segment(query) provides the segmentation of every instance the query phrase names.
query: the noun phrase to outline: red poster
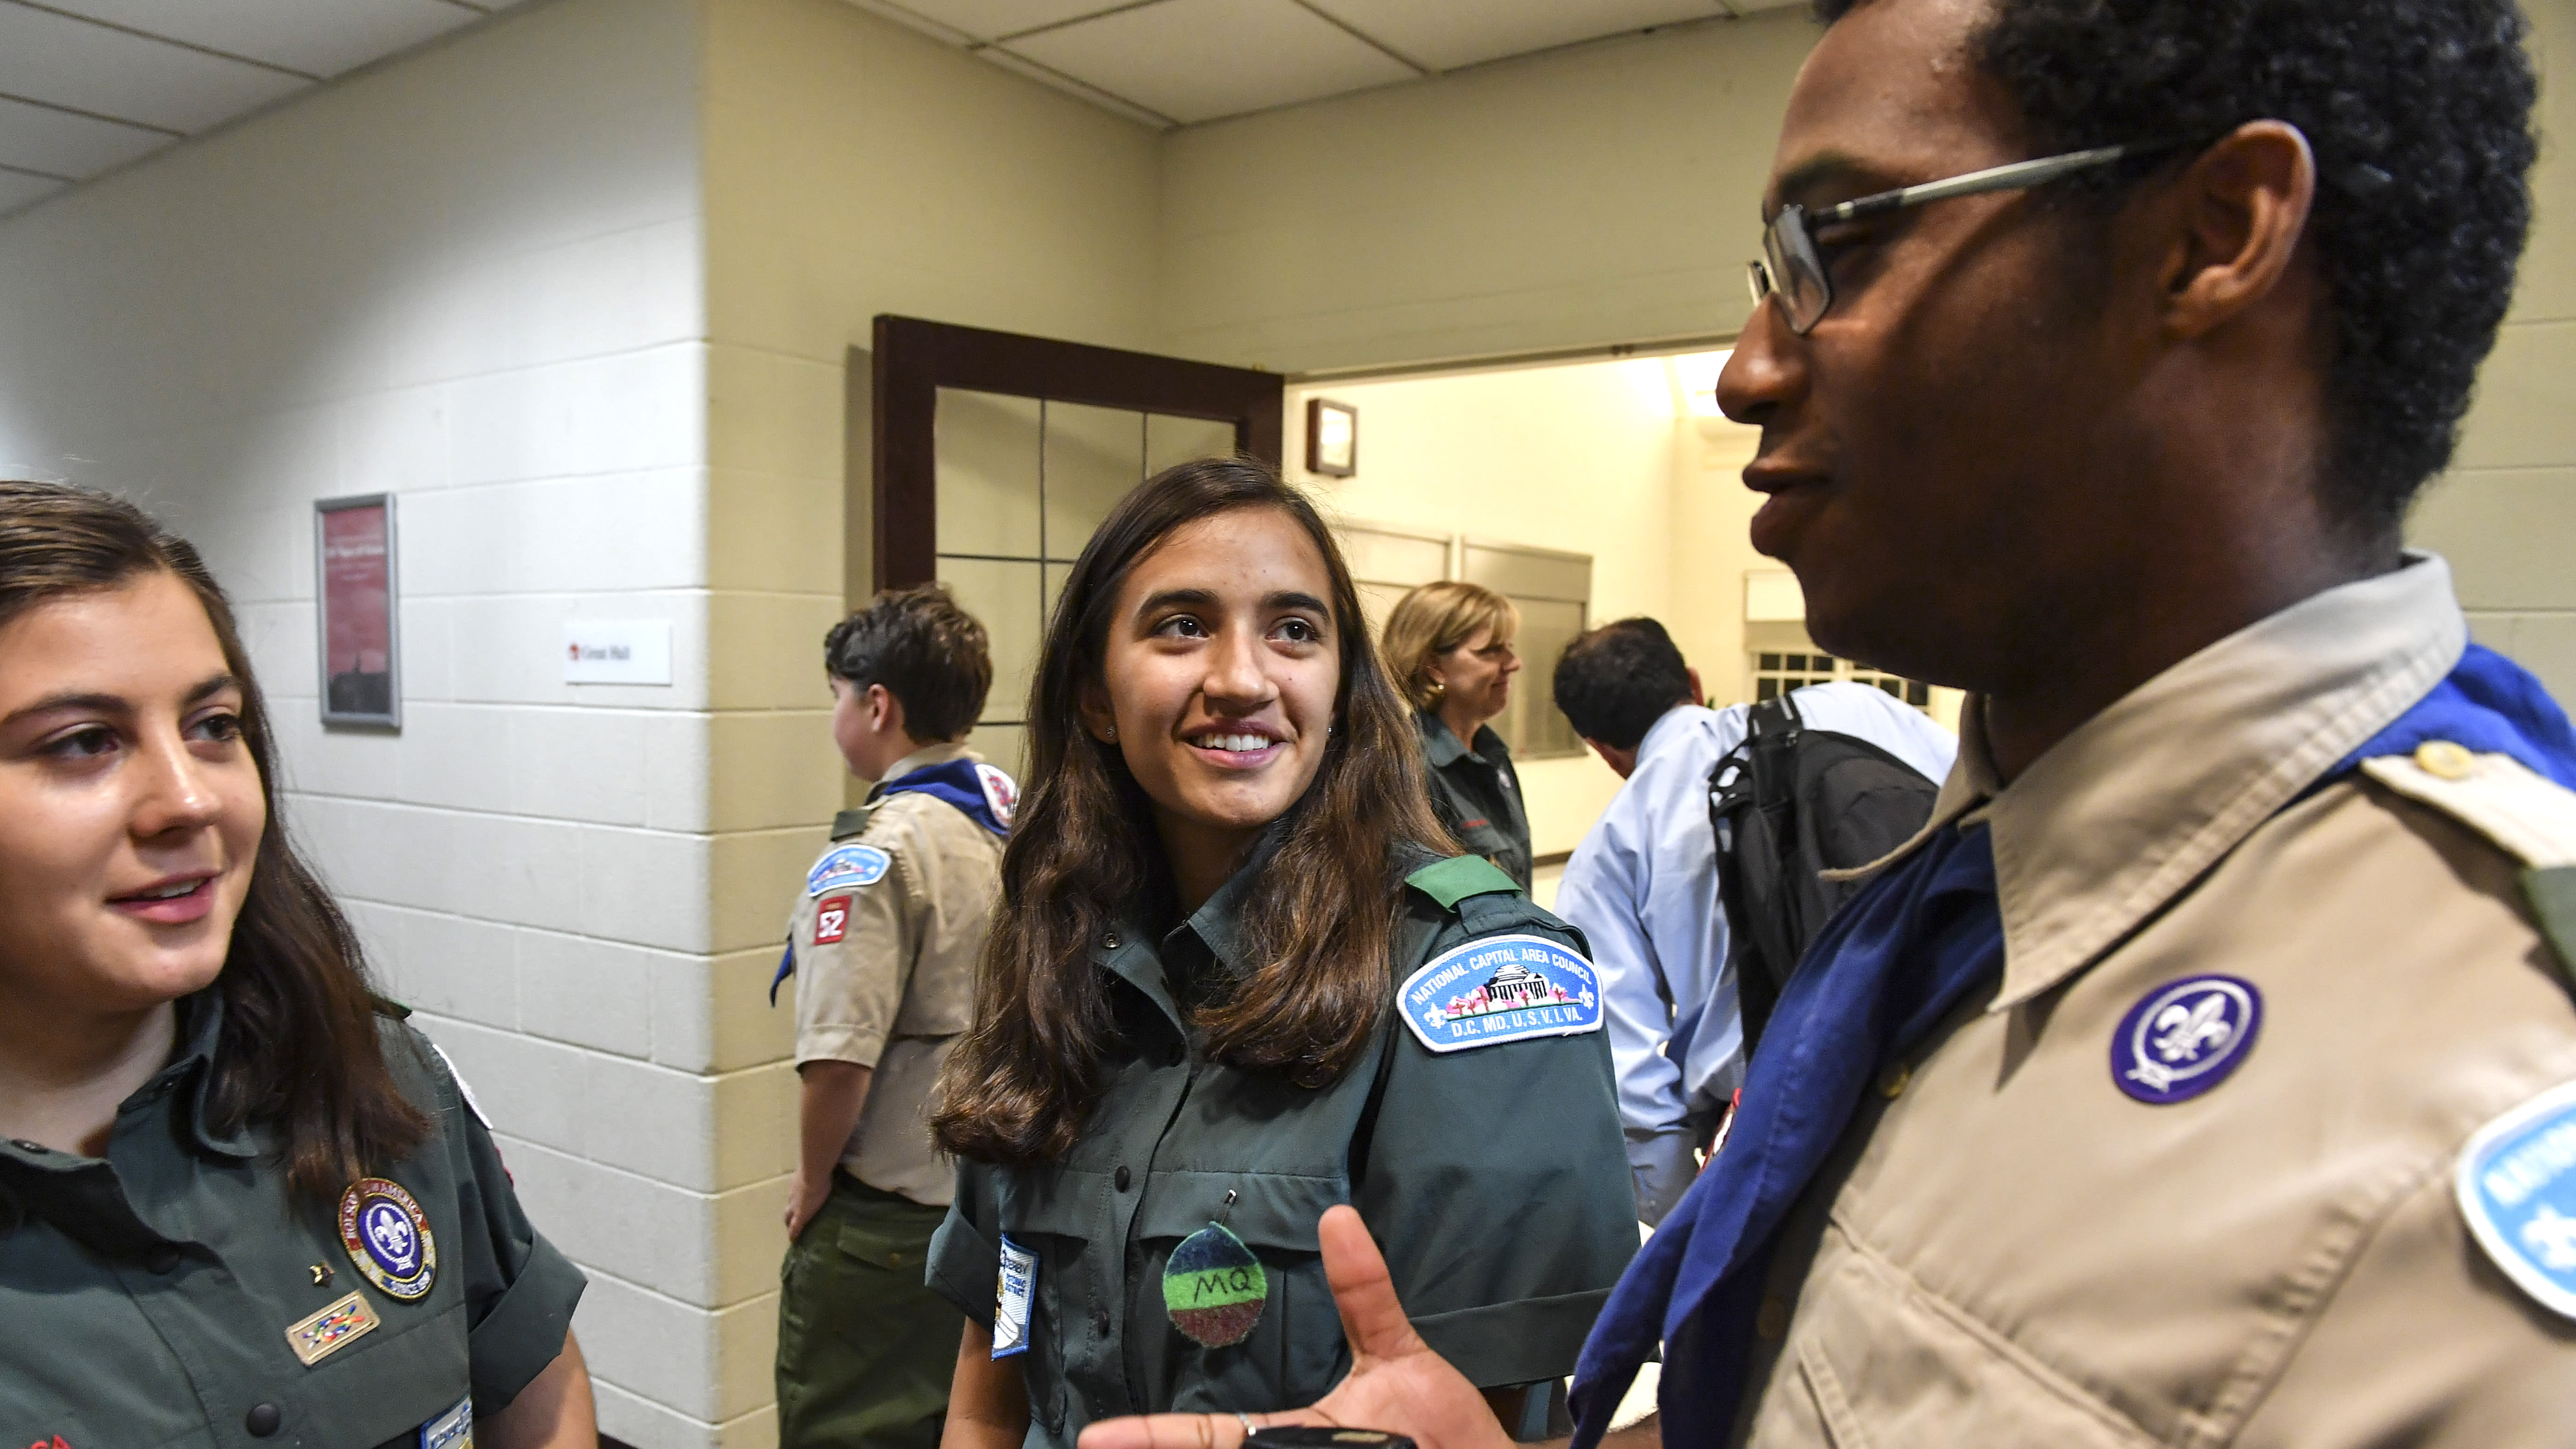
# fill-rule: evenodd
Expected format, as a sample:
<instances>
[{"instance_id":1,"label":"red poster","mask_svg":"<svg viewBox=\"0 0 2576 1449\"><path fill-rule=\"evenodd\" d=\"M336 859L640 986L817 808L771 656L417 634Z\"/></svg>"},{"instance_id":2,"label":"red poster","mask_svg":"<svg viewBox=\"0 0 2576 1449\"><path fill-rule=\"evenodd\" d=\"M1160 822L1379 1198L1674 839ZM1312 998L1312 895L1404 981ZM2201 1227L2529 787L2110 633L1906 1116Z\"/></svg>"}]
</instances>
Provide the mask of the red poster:
<instances>
[{"instance_id":1,"label":"red poster","mask_svg":"<svg viewBox=\"0 0 2576 1449\"><path fill-rule=\"evenodd\" d=\"M390 498L381 497L319 504L319 567L324 720L334 722L398 724L394 634L393 546Z\"/></svg>"}]
</instances>

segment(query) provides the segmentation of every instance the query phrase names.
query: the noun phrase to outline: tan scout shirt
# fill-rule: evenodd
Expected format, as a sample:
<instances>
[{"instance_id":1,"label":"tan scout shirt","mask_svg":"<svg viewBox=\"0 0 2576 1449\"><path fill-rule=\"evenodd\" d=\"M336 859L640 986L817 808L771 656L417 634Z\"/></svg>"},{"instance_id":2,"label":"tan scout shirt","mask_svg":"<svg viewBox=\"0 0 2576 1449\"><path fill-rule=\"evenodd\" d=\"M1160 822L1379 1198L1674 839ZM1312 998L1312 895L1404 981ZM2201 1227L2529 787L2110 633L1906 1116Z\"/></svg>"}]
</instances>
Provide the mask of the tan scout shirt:
<instances>
[{"instance_id":1,"label":"tan scout shirt","mask_svg":"<svg viewBox=\"0 0 2576 1449\"><path fill-rule=\"evenodd\" d=\"M2210 647L2146 684L2000 786L1974 707L1933 825L1981 813L1992 829L2007 960L1999 991L1877 1090L1785 1230L1756 1322L1756 1362L1736 1440L1762 1446L2106 1449L2110 1446L2528 1446L2576 1444L2576 1325L2521 1295L2471 1239L2452 1191L2463 1142L2485 1122L2576 1075L2576 1001L2516 893L2521 863L2478 831L2389 787L2406 762L2301 793L2446 675L2466 642L2445 564L2419 555L2398 573L2327 592ZM2245 978L2262 992L2262 1026L2231 1077L2192 1100L2153 1107L2124 1096L2111 1072L2114 1033L2129 1009L2165 983L2211 971ZM2537 817L2576 818L2568 793L2515 770Z\"/></svg>"},{"instance_id":2,"label":"tan scout shirt","mask_svg":"<svg viewBox=\"0 0 2576 1449\"><path fill-rule=\"evenodd\" d=\"M855 843L882 851L890 860L882 876L865 885L826 885L819 893L801 892L788 927L796 958L797 1063L831 1059L874 1068L868 1096L840 1164L864 1183L929 1206L946 1206L953 1196L953 1162L932 1147L925 1123L929 1094L954 1040L971 1022L974 973L999 900L1002 839L955 807L926 793L883 794L882 787L915 769L978 756L961 744L941 744L907 755L892 768L867 807L858 833L834 840L831 850Z\"/></svg>"}]
</instances>

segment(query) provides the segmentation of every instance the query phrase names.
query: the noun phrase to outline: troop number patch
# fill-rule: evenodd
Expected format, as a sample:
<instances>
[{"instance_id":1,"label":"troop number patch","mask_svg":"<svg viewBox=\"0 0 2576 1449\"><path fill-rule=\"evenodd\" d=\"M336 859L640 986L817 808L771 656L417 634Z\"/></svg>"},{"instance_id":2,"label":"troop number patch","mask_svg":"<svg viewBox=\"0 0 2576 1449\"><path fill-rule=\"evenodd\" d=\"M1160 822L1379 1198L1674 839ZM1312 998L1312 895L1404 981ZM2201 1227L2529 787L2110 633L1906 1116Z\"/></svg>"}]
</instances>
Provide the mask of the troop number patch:
<instances>
[{"instance_id":1,"label":"troop number patch","mask_svg":"<svg viewBox=\"0 0 2576 1449\"><path fill-rule=\"evenodd\" d=\"M1398 997L1406 1025L1430 1052L1444 1053L1533 1038L1587 1033L1601 1029L1603 1016L1597 976L1590 961L1560 944L1534 935L1507 935L1476 940L1435 957L1406 980Z\"/></svg>"},{"instance_id":2,"label":"troop number patch","mask_svg":"<svg viewBox=\"0 0 2576 1449\"><path fill-rule=\"evenodd\" d=\"M2470 1139L2457 1165L2455 1185L2459 1205L2476 1240L2508 1278L2542 1305L2563 1316L2576 1320L2576 1083L2569 1083L2539 1096L2486 1125Z\"/></svg>"},{"instance_id":3,"label":"troop number patch","mask_svg":"<svg viewBox=\"0 0 2576 1449\"><path fill-rule=\"evenodd\" d=\"M352 1183L341 1198L338 1214L338 1228L351 1259L368 1281L390 1296L406 1302L424 1297L433 1287L436 1264L435 1243L423 1209L405 1189L390 1180L370 1177Z\"/></svg>"},{"instance_id":4,"label":"troop number patch","mask_svg":"<svg viewBox=\"0 0 2576 1449\"><path fill-rule=\"evenodd\" d=\"M871 846L853 844L836 847L823 856L808 873L808 896L818 896L837 887L863 887L881 880L891 866L891 857L884 851Z\"/></svg>"}]
</instances>

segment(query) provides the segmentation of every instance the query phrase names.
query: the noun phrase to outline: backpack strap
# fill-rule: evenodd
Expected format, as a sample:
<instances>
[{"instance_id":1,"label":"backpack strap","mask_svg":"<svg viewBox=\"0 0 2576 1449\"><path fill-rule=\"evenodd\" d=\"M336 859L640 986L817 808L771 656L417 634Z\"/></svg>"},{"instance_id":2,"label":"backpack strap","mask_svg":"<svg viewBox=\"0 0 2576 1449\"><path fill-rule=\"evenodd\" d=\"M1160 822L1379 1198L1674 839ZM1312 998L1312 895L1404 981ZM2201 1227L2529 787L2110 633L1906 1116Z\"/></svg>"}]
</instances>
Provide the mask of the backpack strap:
<instances>
[{"instance_id":1,"label":"backpack strap","mask_svg":"<svg viewBox=\"0 0 2576 1449\"><path fill-rule=\"evenodd\" d=\"M2572 989L2576 987L2576 795L2503 753L2479 754L2451 741L2426 741L2410 754L2365 759L2359 768L2373 780L2399 794L2441 812L2484 837L2526 865L2519 884L2526 903Z\"/></svg>"}]
</instances>

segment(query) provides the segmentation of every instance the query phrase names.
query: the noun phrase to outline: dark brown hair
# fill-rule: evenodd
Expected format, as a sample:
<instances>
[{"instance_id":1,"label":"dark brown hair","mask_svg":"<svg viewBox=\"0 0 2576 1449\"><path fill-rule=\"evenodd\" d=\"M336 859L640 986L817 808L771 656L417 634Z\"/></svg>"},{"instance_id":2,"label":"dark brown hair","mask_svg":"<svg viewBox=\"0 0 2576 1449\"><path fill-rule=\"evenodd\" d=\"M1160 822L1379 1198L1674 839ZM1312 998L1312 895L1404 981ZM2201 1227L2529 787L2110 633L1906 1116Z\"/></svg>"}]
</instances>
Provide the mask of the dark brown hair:
<instances>
[{"instance_id":1,"label":"dark brown hair","mask_svg":"<svg viewBox=\"0 0 2576 1449\"><path fill-rule=\"evenodd\" d=\"M1107 979L1092 951L1124 905L1154 896L1164 875L1150 804L1118 750L1083 731L1081 698L1105 686L1104 657L1123 584L1138 561L1184 525L1240 509L1277 509L1310 537L1328 570L1340 672L1334 729L1315 779L1286 815L1286 831L1242 908L1240 982L1196 1013L1213 1058L1239 1067L1277 1071L1310 1088L1334 1080L1366 1047L1391 994L1393 935L1407 861L1457 853L1429 810L1411 717L1373 649L1348 566L1313 504L1256 460L1209 458L1168 469L1127 496L1100 526L1074 566L1054 613L1027 709L1030 779L1002 865L1004 901L979 972L976 1019L945 1066L932 1131L945 1151L977 1160L1025 1164L1061 1157L1076 1141L1116 1029Z\"/></svg>"},{"instance_id":2,"label":"dark brown hair","mask_svg":"<svg viewBox=\"0 0 2576 1449\"><path fill-rule=\"evenodd\" d=\"M985 627L959 607L944 585L929 584L878 593L869 605L834 625L825 637L826 672L861 689L880 684L903 706L905 733L922 742L955 740L969 731L982 711L993 676Z\"/></svg>"},{"instance_id":3,"label":"dark brown hair","mask_svg":"<svg viewBox=\"0 0 2576 1449\"><path fill-rule=\"evenodd\" d=\"M188 584L203 606L242 695L241 736L258 771L267 820L221 974L224 1014L208 1101L216 1128L229 1132L255 1122L275 1127L283 1136L282 1158L292 1190L300 1196L328 1202L350 1180L398 1162L427 1135L428 1118L401 1093L386 1063L358 942L338 907L292 847L280 818L273 730L225 595L193 548L130 503L93 490L38 482L0 481L0 625L52 599L119 588L160 571Z\"/></svg>"}]
</instances>

